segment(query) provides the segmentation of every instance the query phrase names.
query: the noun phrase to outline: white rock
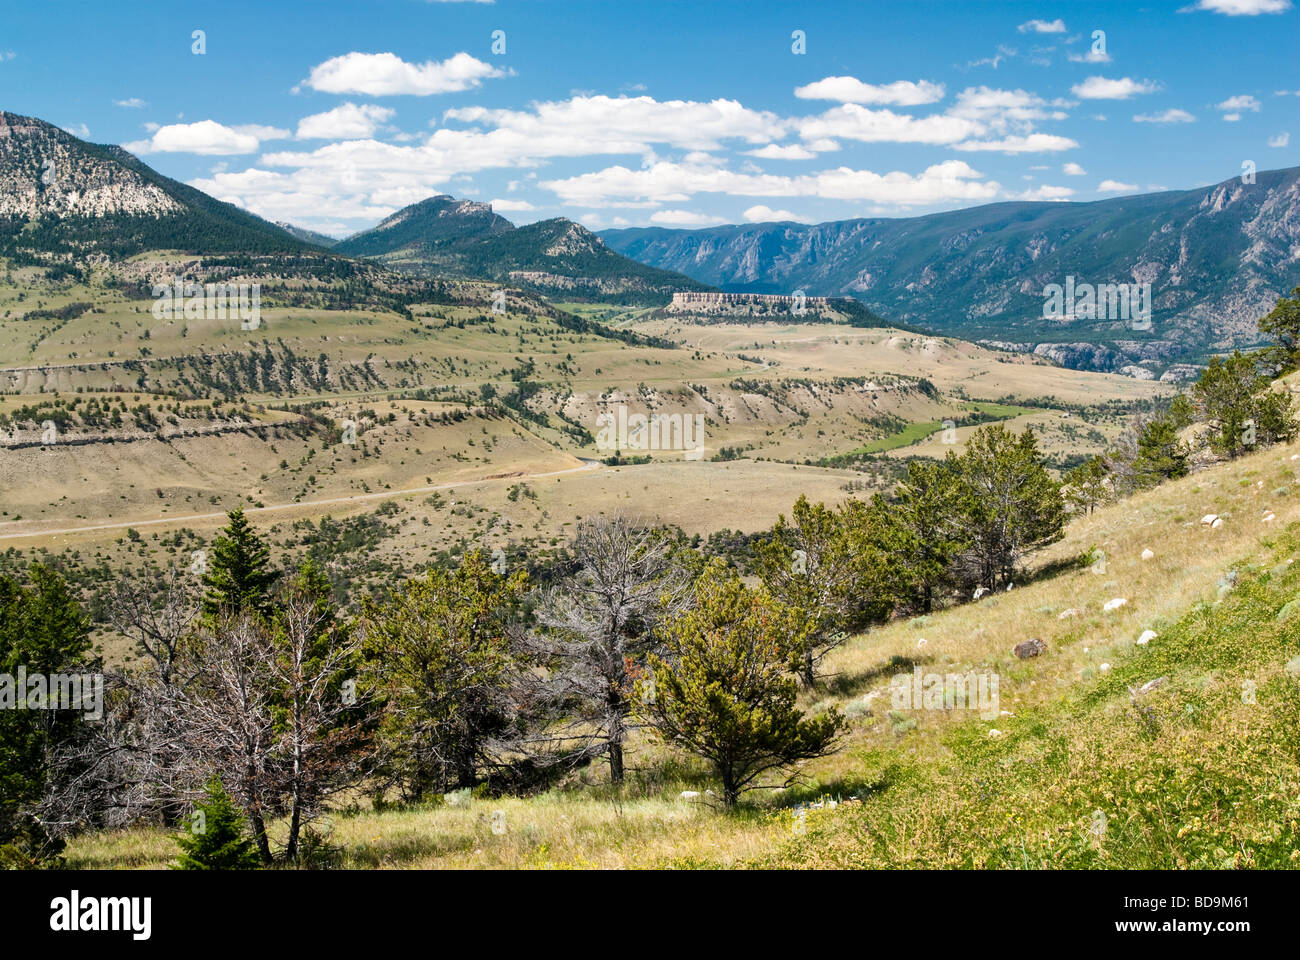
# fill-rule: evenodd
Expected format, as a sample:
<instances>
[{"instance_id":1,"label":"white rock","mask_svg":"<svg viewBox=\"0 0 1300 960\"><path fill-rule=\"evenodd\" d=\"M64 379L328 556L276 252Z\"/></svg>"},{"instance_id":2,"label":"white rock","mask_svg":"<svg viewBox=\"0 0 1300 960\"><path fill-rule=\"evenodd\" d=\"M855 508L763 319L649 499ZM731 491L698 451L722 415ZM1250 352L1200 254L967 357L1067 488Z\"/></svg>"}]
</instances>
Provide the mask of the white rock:
<instances>
[{"instance_id":1,"label":"white rock","mask_svg":"<svg viewBox=\"0 0 1300 960\"><path fill-rule=\"evenodd\" d=\"M1142 551L1141 558L1144 562L1145 561L1153 559L1155 555L1153 551L1148 548Z\"/></svg>"},{"instance_id":2,"label":"white rock","mask_svg":"<svg viewBox=\"0 0 1300 960\"><path fill-rule=\"evenodd\" d=\"M1108 612L1118 609L1127 604L1127 598L1117 597L1106 602L1103 607L1103 611Z\"/></svg>"},{"instance_id":3,"label":"white rock","mask_svg":"<svg viewBox=\"0 0 1300 960\"><path fill-rule=\"evenodd\" d=\"M1099 665L1099 671L1103 673L1108 672L1111 668L1110 663L1103 663Z\"/></svg>"},{"instance_id":4,"label":"white rock","mask_svg":"<svg viewBox=\"0 0 1300 960\"><path fill-rule=\"evenodd\" d=\"M1158 634L1154 630L1146 629L1139 637L1136 641L1138 645L1146 645L1152 640L1157 638Z\"/></svg>"},{"instance_id":5,"label":"white rock","mask_svg":"<svg viewBox=\"0 0 1300 960\"><path fill-rule=\"evenodd\" d=\"M986 588L980 586L975 589L972 599L974 600L978 600L985 594L989 592Z\"/></svg>"},{"instance_id":6,"label":"white rock","mask_svg":"<svg viewBox=\"0 0 1300 960\"><path fill-rule=\"evenodd\" d=\"M1204 525L1212 525L1215 521L1219 519L1218 515L1210 513L1202 517L1200 522Z\"/></svg>"},{"instance_id":7,"label":"white rock","mask_svg":"<svg viewBox=\"0 0 1300 960\"><path fill-rule=\"evenodd\" d=\"M1216 517L1216 519L1212 522L1211 527L1213 529L1217 529L1222 526L1224 521L1222 517Z\"/></svg>"},{"instance_id":8,"label":"white rock","mask_svg":"<svg viewBox=\"0 0 1300 960\"><path fill-rule=\"evenodd\" d=\"M1002 734L1000 730L993 728L988 731L988 737L1000 737Z\"/></svg>"},{"instance_id":9,"label":"white rock","mask_svg":"<svg viewBox=\"0 0 1300 960\"><path fill-rule=\"evenodd\" d=\"M1272 524L1276 519L1274 512L1268 511L1261 520L1262 523L1267 524Z\"/></svg>"},{"instance_id":10,"label":"white rock","mask_svg":"<svg viewBox=\"0 0 1300 960\"><path fill-rule=\"evenodd\" d=\"M679 799L684 800L692 800L698 798L700 795L698 791L691 791L682 791L679 796Z\"/></svg>"},{"instance_id":11,"label":"white rock","mask_svg":"<svg viewBox=\"0 0 1300 960\"><path fill-rule=\"evenodd\" d=\"M1057 620L1061 620L1078 616L1081 612L1075 608L1068 608L1060 613Z\"/></svg>"},{"instance_id":12,"label":"white rock","mask_svg":"<svg viewBox=\"0 0 1300 960\"><path fill-rule=\"evenodd\" d=\"M924 647L928 642L926 638L921 638L918 640L917 647L919 648Z\"/></svg>"}]
</instances>

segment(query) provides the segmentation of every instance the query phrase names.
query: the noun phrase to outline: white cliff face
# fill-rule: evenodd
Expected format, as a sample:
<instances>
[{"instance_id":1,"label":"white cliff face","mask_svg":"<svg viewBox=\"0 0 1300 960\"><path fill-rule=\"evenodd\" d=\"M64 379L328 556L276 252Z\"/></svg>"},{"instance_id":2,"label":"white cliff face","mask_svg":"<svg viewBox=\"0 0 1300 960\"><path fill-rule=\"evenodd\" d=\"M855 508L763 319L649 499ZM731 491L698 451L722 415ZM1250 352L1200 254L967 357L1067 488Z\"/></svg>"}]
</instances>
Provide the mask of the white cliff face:
<instances>
[{"instance_id":1,"label":"white cliff face","mask_svg":"<svg viewBox=\"0 0 1300 960\"><path fill-rule=\"evenodd\" d=\"M161 216L182 212L185 207L132 169L97 155L75 138L50 125L0 111L0 215L35 219L42 217L100 217L119 214Z\"/></svg>"}]
</instances>

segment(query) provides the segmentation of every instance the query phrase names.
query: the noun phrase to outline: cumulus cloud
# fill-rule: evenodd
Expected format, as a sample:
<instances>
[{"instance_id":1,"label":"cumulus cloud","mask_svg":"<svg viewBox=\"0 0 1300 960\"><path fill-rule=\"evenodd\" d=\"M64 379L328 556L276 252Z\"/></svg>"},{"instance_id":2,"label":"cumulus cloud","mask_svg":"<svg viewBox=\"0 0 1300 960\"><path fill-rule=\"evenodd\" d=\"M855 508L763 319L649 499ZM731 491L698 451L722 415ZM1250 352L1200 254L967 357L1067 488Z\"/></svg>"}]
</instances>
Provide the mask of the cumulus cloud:
<instances>
[{"instance_id":1,"label":"cumulus cloud","mask_svg":"<svg viewBox=\"0 0 1300 960\"><path fill-rule=\"evenodd\" d=\"M497 198L491 201L490 205L495 212L523 212L532 211L538 209L528 201Z\"/></svg>"},{"instance_id":2,"label":"cumulus cloud","mask_svg":"<svg viewBox=\"0 0 1300 960\"><path fill-rule=\"evenodd\" d=\"M1069 162L1062 165L1062 172L1071 176L1081 176L1086 175L1085 169L1077 163Z\"/></svg>"},{"instance_id":3,"label":"cumulus cloud","mask_svg":"<svg viewBox=\"0 0 1300 960\"><path fill-rule=\"evenodd\" d=\"M933 103L944 98L945 85L922 80L917 82L901 80L882 85L869 84L850 76L832 76L795 89L795 96L804 99L832 100L847 103L910 106Z\"/></svg>"},{"instance_id":4,"label":"cumulus cloud","mask_svg":"<svg viewBox=\"0 0 1300 960\"><path fill-rule=\"evenodd\" d=\"M389 120L396 113L393 109L371 104L359 105L347 102L327 111L302 118L299 122L296 135L298 139L327 139L338 140L370 138L374 135L379 125Z\"/></svg>"},{"instance_id":5,"label":"cumulus cloud","mask_svg":"<svg viewBox=\"0 0 1300 960\"><path fill-rule=\"evenodd\" d=\"M1096 64L1107 63L1112 62L1112 58L1106 51L1097 49L1090 48L1086 52L1078 54L1072 53L1068 55L1068 59L1072 62Z\"/></svg>"},{"instance_id":6,"label":"cumulus cloud","mask_svg":"<svg viewBox=\"0 0 1300 960\"><path fill-rule=\"evenodd\" d=\"M700 227L714 225L727 222L723 218L686 210L665 210L656 212L649 217L650 221L659 225L681 227Z\"/></svg>"},{"instance_id":7,"label":"cumulus cloud","mask_svg":"<svg viewBox=\"0 0 1300 960\"><path fill-rule=\"evenodd\" d=\"M1171 108L1162 112L1156 113L1133 115L1133 121L1139 123L1170 124L1195 122L1195 116L1182 109Z\"/></svg>"},{"instance_id":8,"label":"cumulus cloud","mask_svg":"<svg viewBox=\"0 0 1300 960\"><path fill-rule=\"evenodd\" d=\"M1098 187L1096 192L1103 193L1130 193L1137 192L1140 188L1135 184L1128 184L1114 180L1108 179L1102 181Z\"/></svg>"},{"instance_id":9,"label":"cumulus cloud","mask_svg":"<svg viewBox=\"0 0 1300 960\"><path fill-rule=\"evenodd\" d=\"M403 94L421 96L463 91L480 85L483 80L503 76L503 71L464 52L458 53L444 61L426 61L420 64L408 63L391 52L368 54L354 51L325 61L313 67L304 83L315 90L328 93L378 96Z\"/></svg>"},{"instance_id":10,"label":"cumulus cloud","mask_svg":"<svg viewBox=\"0 0 1300 960\"><path fill-rule=\"evenodd\" d=\"M1073 94L1081 99L1127 99L1135 95L1151 93L1160 88L1158 84L1148 80L1137 81L1130 78L1110 79L1099 76L1092 76L1071 88Z\"/></svg>"},{"instance_id":11,"label":"cumulus cloud","mask_svg":"<svg viewBox=\"0 0 1300 960\"><path fill-rule=\"evenodd\" d=\"M1216 109L1224 112L1223 120L1231 122L1239 121L1243 111L1257 112L1261 111L1261 102L1252 95L1238 95L1229 98L1216 105Z\"/></svg>"},{"instance_id":12,"label":"cumulus cloud","mask_svg":"<svg viewBox=\"0 0 1300 960\"><path fill-rule=\"evenodd\" d=\"M1076 191L1072 188L1061 186L1043 185L1024 192L1018 195L1018 199L1042 201L1063 201L1074 195Z\"/></svg>"},{"instance_id":13,"label":"cumulus cloud","mask_svg":"<svg viewBox=\"0 0 1300 960\"><path fill-rule=\"evenodd\" d=\"M211 120L166 125L155 128L150 139L124 144L124 148L133 153L141 154L177 152L205 155L226 155L255 153L263 140L281 139L290 136L287 130L269 126L250 124L231 127Z\"/></svg>"},{"instance_id":14,"label":"cumulus cloud","mask_svg":"<svg viewBox=\"0 0 1300 960\"><path fill-rule=\"evenodd\" d=\"M724 141L736 139L759 145L782 138L787 131L786 122L771 112L750 110L735 100L691 101L658 101L649 96L619 97L586 94L561 101L535 103L529 111L472 107L448 110L443 119L494 128L488 133L468 133L444 128L433 135L436 140L442 134L449 142L458 137L476 136L490 139L492 148L534 156L578 156L597 153L645 153L651 143L663 143L685 149L704 150L719 149Z\"/></svg>"},{"instance_id":15,"label":"cumulus cloud","mask_svg":"<svg viewBox=\"0 0 1300 960\"><path fill-rule=\"evenodd\" d=\"M748 207L742 215L747 222L781 222L790 221L804 223L812 222L808 219L785 209L774 210L763 204Z\"/></svg>"},{"instance_id":16,"label":"cumulus cloud","mask_svg":"<svg viewBox=\"0 0 1300 960\"><path fill-rule=\"evenodd\" d=\"M802 145L784 145L770 144L760 149L747 151L746 155L766 159L801 160L814 158L817 154L811 149Z\"/></svg>"},{"instance_id":17,"label":"cumulus cloud","mask_svg":"<svg viewBox=\"0 0 1300 960\"><path fill-rule=\"evenodd\" d=\"M993 133L999 134L1011 131L1024 134L1033 130L1036 121L1066 119L1067 115L1060 107L1060 101L1051 104L1037 95L1022 89L1011 90L981 86L967 88L959 93L955 104L947 113L952 116L973 121Z\"/></svg>"},{"instance_id":18,"label":"cumulus cloud","mask_svg":"<svg viewBox=\"0 0 1300 960\"><path fill-rule=\"evenodd\" d=\"M1015 154L1035 152L1053 152L1076 148L1080 145L1074 140L1063 136L1035 133L1027 136L1010 136L996 141L966 141L952 145L954 150L970 152L999 152L1007 154Z\"/></svg>"},{"instance_id":19,"label":"cumulus cloud","mask_svg":"<svg viewBox=\"0 0 1300 960\"><path fill-rule=\"evenodd\" d=\"M1198 0L1194 5L1184 8L1179 12L1188 12L1198 10L1214 12L1231 16L1249 16L1281 13L1291 8L1291 0Z\"/></svg>"},{"instance_id":20,"label":"cumulus cloud","mask_svg":"<svg viewBox=\"0 0 1300 960\"><path fill-rule=\"evenodd\" d=\"M1283 132L1269 138L1267 142L1269 147L1274 148L1284 148L1288 146L1290 141L1289 132Z\"/></svg>"},{"instance_id":21,"label":"cumulus cloud","mask_svg":"<svg viewBox=\"0 0 1300 960\"><path fill-rule=\"evenodd\" d=\"M1021 24L1017 27L1018 32L1023 33L1051 34L1064 33L1067 29L1063 20L1059 18L1051 21L1046 21L1039 19L1033 19Z\"/></svg>"},{"instance_id":22,"label":"cumulus cloud","mask_svg":"<svg viewBox=\"0 0 1300 960\"><path fill-rule=\"evenodd\" d=\"M954 160L931 166L915 176L899 171L883 174L844 167L796 177L749 173L663 162L636 171L620 165L564 179L542 182L543 187L554 191L566 204L588 207L619 206L648 206L683 202L698 193L720 193L736 196L788 197L813 196L827 199L864 200L900 206L923 205L955 200L965 201L993 199L1001 188L996 182L980 180L981 175L964 162Z\"/></svg>"},{"instance_id":23,"label":"cumulus cloud","mask_svg":"<svg viewBox=\"0 0 1300 960\"><path fill-rule=\"evenodd\" d=\"M139 98L133 97L120 100L113 100L114 105L123 108L132 108L136 109L146 107L146 102Z\"/></svg>"},{"instance_id":24,"label":"cumulus cloud","mask_svg":"<svg viewBox=\"0 0 1300 960\"><path fill-rule=\"evenodd\" d=\"M796 120L799 135L806 141L824 139L849 139L867 142L905 142L935 144L948 144L982 134L985 127L973 120L946 114L938 114L920 118L886 109L873 110L856 104L849 103L831 109L818 116Z\"/></svg>"}]
</instances>

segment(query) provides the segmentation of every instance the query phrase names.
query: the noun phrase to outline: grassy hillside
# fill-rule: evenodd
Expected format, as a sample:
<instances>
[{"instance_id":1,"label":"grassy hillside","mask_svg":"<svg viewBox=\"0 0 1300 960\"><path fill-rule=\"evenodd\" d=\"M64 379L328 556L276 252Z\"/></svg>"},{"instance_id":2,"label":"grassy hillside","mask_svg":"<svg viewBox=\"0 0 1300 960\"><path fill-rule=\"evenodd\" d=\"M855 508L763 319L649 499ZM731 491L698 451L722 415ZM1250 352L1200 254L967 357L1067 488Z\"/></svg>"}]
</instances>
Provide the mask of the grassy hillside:
<instances>
[{"instance_id":1,"label":"grassy hillside","mask_svg":"<svg viewBox=\"0 0 1300 960\"><path fill-rule=\"evenodd\" d=\"M360 867L807 867L1295 867L1300 813L1300 573L1294 560L1300 556L1300 445L1292 444L1223 463L1080 518L1036 563L1036 573L1007 593L860 634L833 656L827 688L803 695L807 707L836 703L854 719L842 751L808 766L804 781L787 789L757 792L733 815L716 810L705 791L716 786L696 764L641 739L632 749L630 781L618 795L604 785L604 770L585 773L537 798L486 799L458 796L435 807L372 811L364 798L338 809L328 825L344 866ZM890 703L889 679L916 666L939 673L994 671L1000 676L999 716L981 719L959 709L901 710ZM162 867L175 853L168 834L151 828L79 837L67 850L76 867ZM1047 643L1043 656L1021 661L1010 647L1033 636ZM1107 554L1106 570L1062 563L1099 547ZM1199 522L1210 511L1226 518L1219 529ZM505 834L490 829L495 811L505 814ZM1128 602L1110 613L1102 606L1120 596ZM677 798L687 788L701 792L696 802ZM1148 629L1158 635L1143 645L1136 641Z\"/></svg>"}]
</instances>

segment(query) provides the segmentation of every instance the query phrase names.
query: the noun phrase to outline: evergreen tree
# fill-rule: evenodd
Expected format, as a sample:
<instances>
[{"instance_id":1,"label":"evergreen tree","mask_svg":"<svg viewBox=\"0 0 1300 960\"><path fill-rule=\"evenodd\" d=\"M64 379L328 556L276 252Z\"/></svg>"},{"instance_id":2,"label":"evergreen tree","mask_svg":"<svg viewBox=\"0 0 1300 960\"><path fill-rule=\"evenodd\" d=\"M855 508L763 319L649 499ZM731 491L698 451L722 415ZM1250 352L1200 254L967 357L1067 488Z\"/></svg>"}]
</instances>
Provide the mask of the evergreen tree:
<instances>
[{"instance_id":1,"label":"evergreen tree","mask_svg":"<svg viewBox=\"0 0 1300 960\"><path fill-rule=\"evenodd\" d=\"M1113 484L1107 483L1111 476L1104 459L1095 455L1082 464L1066 472L1063 477L1063 494L1075 510L1088 515L1099 505L1105 502L1113 492Z\"/></svg>"},{"instance_id":2,"label":"evergreen tree","mask_svg":"<svg viewBox=\"0 0 1300 960\"><path fill-rule=\"evenodd\" d=\"M1271 390L1271 378L1260 372L1256 356L1234 351L1230 357L1212 357L1193 389L1193 398L1211 427L1210 446L1217 453L1236 457L1260 445L1267 445L1289 437L1295 432L1296 423L1290 412L1289 397Z\"/></svg>"},{"instance_id":3,"label":"evergreen tree","mask_svg":"<svg viewBox=\"0 0 1300 960\"><path fill-rule=\"evenodd\" d=\"M896 503L877 498L876 509L887 521L895 534L893 547L901 561L905 588L923 612L931 612L936 593L951 583L954 559L969 546L969 538L962 526L956 508L960 498L959 475L952 459L939 463L916 460L909 462L907 479L899 485Z\"/></svg>"},{"instance_id":4,"label":"evergreen tree","mask_svg":"<svg viewBox=\"0 0 1300 960\"><path fill-rule=\"evenodd\" d=\"M189 870L243 870L256 869L260 863L251 839L244 835L244 819L225 790L219 778L213 777L205 787L207 799L196 806L190 832L180 834L174 840L182 851L172 869Z\"/></svg>"},{"instance_id":5,"label":"evergreen tree","mask_svg":"<svg viewBox=\"0 0 1300 960\"><path fill-rule=\"evenodd\" d=\"M1279 298L1273 310L1258 321L1259 330L1274 341L1274 345L1266 351L1267 360L1273 365L1275 372L1282 373L1295 369L1300 360L1300 286L1297 286L1289 298Z\"/></svg>"},{"instance_id":6,"label":"evergreen tree","mask_svg":"<svg viewBox=\"0 0 1300 960\"><path fill-rule=\"evenodd\" d=\"M40 565L30 567L26 584L7 576L0 576L0 673L8 678L0 692L0 861L38 863L56 854L63 844L33 816L33 808L50 790L50 756L63 745L71 744L82 734L85 711L74 709L15 709L19 697L27 698L31 687L16 684L20 667L29 678L43 677L49 694L51 674L98 672L101 664L90 655L89 623L61 575Z\"/></svg>"},{"instance_id":7,"label":"evergreen tree","mask_svg":"<svg viewBox=\"0 0 1300 960\"><path fill-rule=\"evenodd\" d=\"M803 648L807 627L800 612L782 606L764 590L750 590L717 559L707 566L695 584L694 605L665 623L666 656L649 655L650 677L637 684L638 709L660 739L708 760L721 782L723 802L730 807L766 771L793 767L801 761L829 754L848 723L835 709L815 718L806 718L797 705L797 684L788 672L792 652Z\"/></svg>"},{"instance_id":8,"label":"evergreen tree","mask_svg":"<svg viewBox=\"0 0 1300 960\"><path fill-rule=\"evenodd\" d=\"M507 627L508 616L521 599L527 577L521 572L508 578L494 572L482 551L472 551L452 571L432 567L424 577L408 581L384 604L367 601L363 610L365 633L362 652L369 664L369 688L388 704L378 734L390 765L389 772L414 799L429 793L476 786L482 765L493 761L493 745L511 734L515 700L510 694L518 682L519 663Z\"/></svg>"},{"instance_id":9,"label":"evergreen tree","mask_svg":"<svg viewBox=\"0 0 1300 960\"><path fill-rule=\"evenodd\" d=\"M887 617L896 604L895 560L884 544L886 529L878 514L861 501L853 500L834 510L801 496L793 507L791 521L780 515L772 538L756 545L757 569L768 591L778 601L797 611L804 623L806 643L795 654L794 668L807 686L815 684L817 667L823 658L847 639L848 632Z\"/></svg>"},{"instance_id":10,"label":"evergreen tree","mask_svg":"<svg viewBox=\"0 0 1300 960\"><path fill-rule=\"evenodd\" d=\"M1038 453L1033 432L1027 428L1019 438L999 424L977 429L961 458L948 454L960 478L957 507L970 543L962 558L971 577L990 590L1011 582L1020 559L1028 552L1061 538L1064 527L1064 506L1059 484L1051 477Z\"/></svg>"},{"instance_id":11,"label":"evergreen tree","mask_svg":"<svg viewBox=\"0 0 1300 960\"><path fill-rule=\"evenodd\" d=\"M1132 463L1135 483L1140 487L1152 486L1169 479L1179 478L1188 474L1188 450L1179 438L1177 426L1172 417L1159 417L1149 421L1142 427L1137 440L1137 454Z\"/></svg>"},{"instance_id":12,"label":"evergreen tree","mask_svg":"<svg viewBox=\"0 0 1300 960\"><path fill-rule=\"evenodd\" d=\"M252 612L262 615L269 613L271 588L280 574L270 568L270 550L252 528L240 507L228 513L229 522L212 547L207 570L202 579L206 590L203 602L204 615L214 617L224 610L229 614Z\"/></svg>"}]
</instances>

